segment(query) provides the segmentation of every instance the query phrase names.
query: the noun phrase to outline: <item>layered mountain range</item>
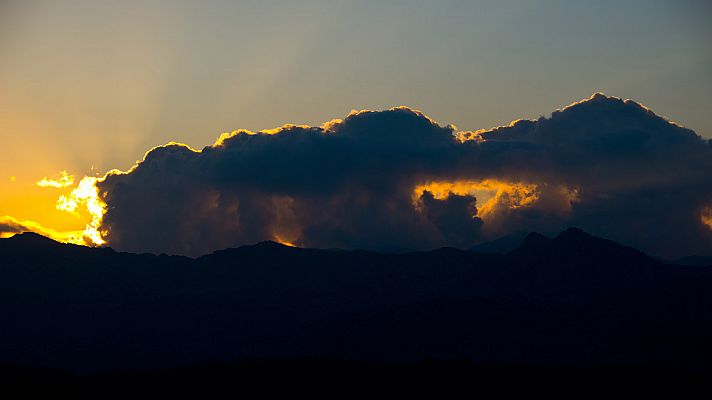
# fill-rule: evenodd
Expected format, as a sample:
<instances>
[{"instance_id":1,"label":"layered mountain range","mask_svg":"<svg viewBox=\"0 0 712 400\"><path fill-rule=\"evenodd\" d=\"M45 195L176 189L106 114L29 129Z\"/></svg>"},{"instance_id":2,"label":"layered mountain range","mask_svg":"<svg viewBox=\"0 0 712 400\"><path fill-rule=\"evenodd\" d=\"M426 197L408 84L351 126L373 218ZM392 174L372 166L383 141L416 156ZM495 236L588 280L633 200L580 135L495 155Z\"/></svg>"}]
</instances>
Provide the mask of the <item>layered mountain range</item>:
<instances>
[{"instance_id":1,"label":"layered mountain range","mask_svg":"<svg viewBox=\"0 0 712 400\"><path fill-rule=\"evenodd\" d=\"M647 365L705 370L712 351L712 266L670 265L639 251L571 228L552 238L531 232L515 249L499 255L445 248L432 251L394 254L372 252L294 248L271 242L223 250L198 258L117 252L109 248L92 248L58 243L29 232L0 240L0 363L50 367L82 372L123 369L162 368L205 363L272 358L338 359L380 363L462 359L489 364Z\"/></svg>"}]
</instances>

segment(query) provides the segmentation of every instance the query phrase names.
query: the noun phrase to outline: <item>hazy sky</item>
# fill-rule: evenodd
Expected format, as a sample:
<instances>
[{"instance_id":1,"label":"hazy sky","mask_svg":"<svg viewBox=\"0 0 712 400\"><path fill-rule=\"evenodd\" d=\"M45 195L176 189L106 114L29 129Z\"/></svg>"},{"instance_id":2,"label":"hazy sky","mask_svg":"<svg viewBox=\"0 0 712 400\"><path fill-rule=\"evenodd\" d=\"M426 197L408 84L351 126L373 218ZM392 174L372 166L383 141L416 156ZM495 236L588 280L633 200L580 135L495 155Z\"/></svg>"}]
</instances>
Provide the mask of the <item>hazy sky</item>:
<instances>
[{"instance_id":1,"label":"hazy sky","mask_svg":"<svg viewBox=\"0 0 712 400\"><path fill-rule=\"evenodd\" d=\"M345 116L351 109L381 109L403 104L421 110L439 122L470 130L505 124L514 119L538 117L597 91L635 100L706 137L712 137L712 7L706 1L355 1L351 2L327 1L0 1L0 215L37 219L58 229L76 228L84 222L54 210L55 191L33 187L36 181L64 170L79 176L130 167L150 147L176 140L198 148L213 143L220 133L241 128L260 130L289 123L318 125L330 119Z\"/></svg>"}]
</instances>

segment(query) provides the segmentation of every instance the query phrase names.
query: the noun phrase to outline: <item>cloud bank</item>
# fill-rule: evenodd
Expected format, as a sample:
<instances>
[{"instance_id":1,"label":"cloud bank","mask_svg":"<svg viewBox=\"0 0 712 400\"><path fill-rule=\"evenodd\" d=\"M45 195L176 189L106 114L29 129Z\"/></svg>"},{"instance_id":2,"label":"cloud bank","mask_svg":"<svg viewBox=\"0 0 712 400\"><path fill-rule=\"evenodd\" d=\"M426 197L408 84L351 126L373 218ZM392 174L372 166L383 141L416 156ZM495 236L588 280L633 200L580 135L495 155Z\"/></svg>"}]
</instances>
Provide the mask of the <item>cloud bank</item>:
<instances>
[{"instance_id":1,"label":"cloud bank","mask_svg":"<svg viewBox=\"0 0 712 400\"><path fill-rule=\"evenodd\" d=\"M317 127L287 125L278 129L255 133L243 130L222 135L216 143L199 151L174 143L152 149L128 172L112 171L96 182L99 198L107 205L98 229L110 246L127 251L199 255L223 248L265 240L276 240L306 247L371 249L375 250L428 249L443 246L466 247L510 233L525 231L553 232L572 225L659 255L708 254L712 248L709 208L712 204L712 144L693 132L668 121L635 102L598 94L537 120L518 120L507 126L465 133L452 126L441 126L420 112L403 107L382 111L360 111Z\"/></svg>"}]
</instances>

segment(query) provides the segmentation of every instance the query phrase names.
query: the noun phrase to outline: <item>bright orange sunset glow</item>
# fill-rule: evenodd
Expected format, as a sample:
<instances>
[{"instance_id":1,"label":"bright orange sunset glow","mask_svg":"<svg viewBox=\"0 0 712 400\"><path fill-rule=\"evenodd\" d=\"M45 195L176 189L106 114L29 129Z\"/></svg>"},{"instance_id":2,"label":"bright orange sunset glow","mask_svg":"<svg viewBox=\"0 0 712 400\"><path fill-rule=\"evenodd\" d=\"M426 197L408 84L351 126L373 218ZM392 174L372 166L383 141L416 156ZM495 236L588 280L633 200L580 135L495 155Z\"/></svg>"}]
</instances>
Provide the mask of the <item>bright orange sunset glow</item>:
<instances>
[{"instance_id":1,"label":"bright orange sunset glow","mask_svg":"<svg viewBox=\"0 0 712 400\"><path fill-rule=\"evenodd\" d=\"M11 185L0 200L0 208L7 214L0 217L0 224L15 227L14 231L0 231L0 237L9 237L21 231L31 231L47 236L59 242L95 246L105 244L99 229L106 205L100 200L95 184L98 178L84 176L74 188L75 177L65 170L52 177L44 177L32 184L19 182L15 179L11 179Z\"/></svg>"},{"instance_id":2,"label":"bright orange sunset glow","mask_svg":"<svg viewBox=\"0 0 712 400\"><path fill-rule=\"evenodd\" d=\"M426 191L431 193L436 200L445 200L452 194L462 196L471 196L475 198L477 203L477 216L485 220L493 213L497 206L505 206L512 209L534 205L540 197L537 191L537 185L518 182L511 183L489 179L479 181L430 182L416 187L413 192L413 203L416 208L422 208L422 196Z\"/></svg>"},{"instance_id":3,"label":"bright orange sunset glow","mask_svg":"<svg viewBox=\"0 0 712 400\"><path fill-rule=\"evenodd\" d=\"M701 219L704 224L711 230L712 230L712 206L704 208L701 214Z\"/></svg>"}]
</instances>

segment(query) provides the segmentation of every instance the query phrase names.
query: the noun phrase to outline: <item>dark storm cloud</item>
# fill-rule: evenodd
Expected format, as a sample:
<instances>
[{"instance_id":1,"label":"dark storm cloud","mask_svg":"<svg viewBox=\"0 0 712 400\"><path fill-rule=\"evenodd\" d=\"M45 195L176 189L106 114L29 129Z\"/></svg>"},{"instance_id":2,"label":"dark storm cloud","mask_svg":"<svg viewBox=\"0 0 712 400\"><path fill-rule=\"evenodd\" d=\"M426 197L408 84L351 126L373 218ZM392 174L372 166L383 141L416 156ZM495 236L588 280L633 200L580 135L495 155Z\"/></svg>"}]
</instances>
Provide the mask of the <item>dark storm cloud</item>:
<instances>
[{"instance_id":1,"label":"dark storm cloud","mask_svg":"<svg viewBox=\"0 0 712 400\"><path fill-rule=\"evenodd\" d=\"M270 239L296 243L301 246L381 249L424 249L448 245L466 247L486 239L524 230L554 231L572 225L666 256L710 252L712 232L702 220L703 210L712 203L712 146L693 132L666 121L635 102L598 95L535 121L517 121L509 126L475 132L457 132L453 126L442 127L419 112L404 107L378 112L357 112L319 127L289 126L263 133L240 131L222 137L216 144L199 151L175 144L154 148L129 173L111 173L97 186L108 207L102 226L110 245L122 250L161 252L198 255L222 248Z\"/></svg>"}]
</instances>

